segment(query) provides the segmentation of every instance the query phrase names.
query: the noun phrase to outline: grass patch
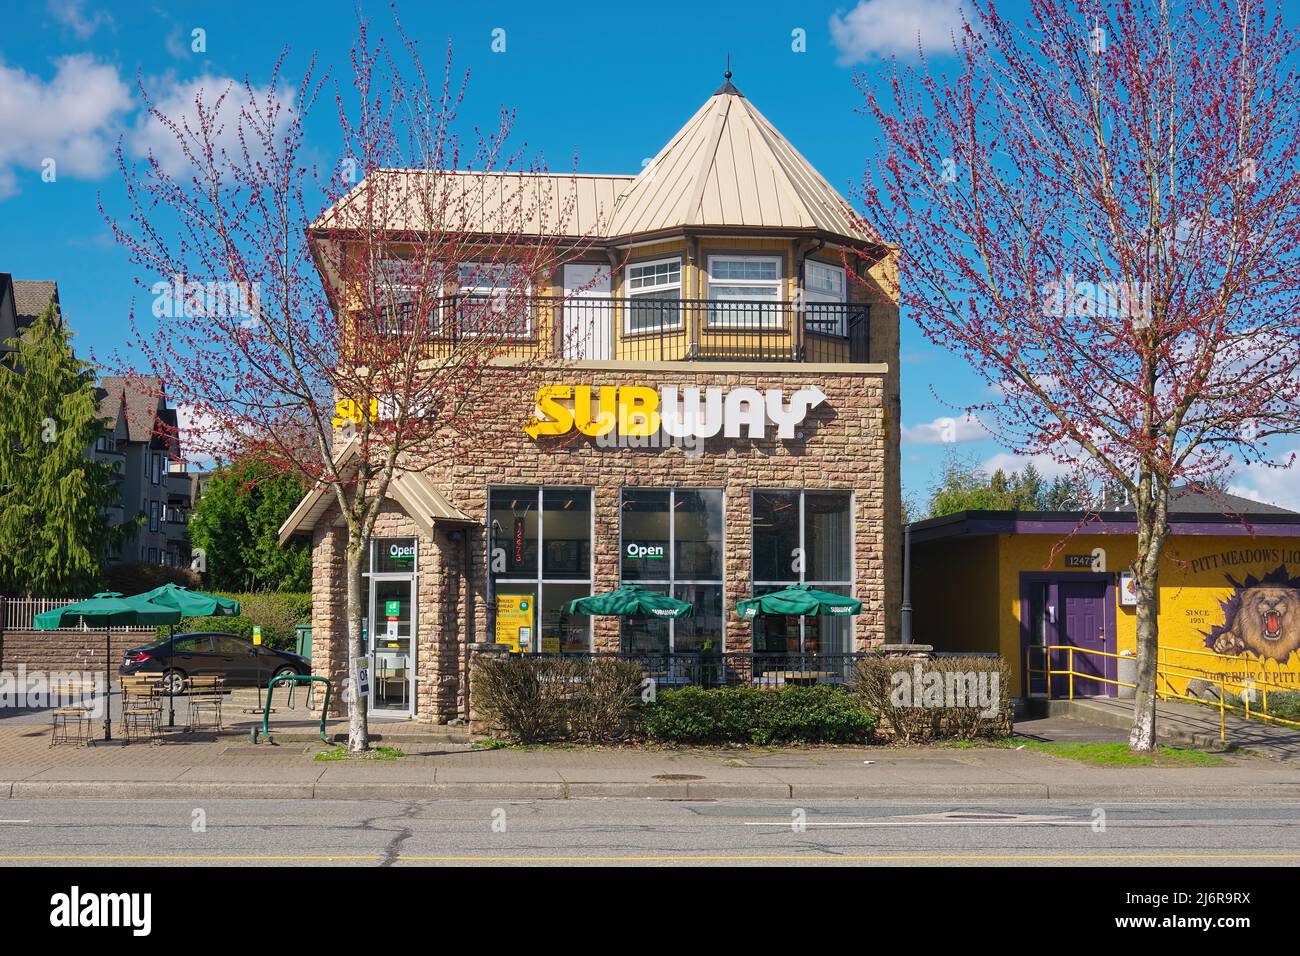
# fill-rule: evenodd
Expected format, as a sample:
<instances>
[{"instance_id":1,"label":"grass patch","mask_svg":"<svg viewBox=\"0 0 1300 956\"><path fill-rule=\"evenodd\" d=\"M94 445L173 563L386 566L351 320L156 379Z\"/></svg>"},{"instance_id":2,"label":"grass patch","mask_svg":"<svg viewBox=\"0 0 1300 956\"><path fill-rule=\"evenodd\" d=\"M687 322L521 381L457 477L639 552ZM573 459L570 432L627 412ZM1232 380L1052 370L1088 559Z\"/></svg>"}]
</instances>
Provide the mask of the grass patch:
<instances>
[{"instance_id":1,"label":"grass patch","mask_svg":"<svg viewBox=\"0 0 1300 956\"><path fill-rule=\"evenodd\" d=\"M354 759L385 761L395 760L406 755L399 748L379 746L374 748L363 754L359 755ZM339 746L319 751L313 756L316 761L340 761L354 758L349 754L345 745Z\"/></svg>"},{"instance_id":2,"label":"grass patch","mask_svg":"<svg viewBox=\"0 0 1300 956\"><path fill-rule=\"evenodd\" d=\"M1025 740L1025 749L1035 750L1097 766L1114 767L1212 767L1225 765L1227 761L1220 755L1199 750L1160 745L1154 753L1132 753L1125 743L1089 743L1058 741L1048 742Z\"/></svg>"}]
</instances>

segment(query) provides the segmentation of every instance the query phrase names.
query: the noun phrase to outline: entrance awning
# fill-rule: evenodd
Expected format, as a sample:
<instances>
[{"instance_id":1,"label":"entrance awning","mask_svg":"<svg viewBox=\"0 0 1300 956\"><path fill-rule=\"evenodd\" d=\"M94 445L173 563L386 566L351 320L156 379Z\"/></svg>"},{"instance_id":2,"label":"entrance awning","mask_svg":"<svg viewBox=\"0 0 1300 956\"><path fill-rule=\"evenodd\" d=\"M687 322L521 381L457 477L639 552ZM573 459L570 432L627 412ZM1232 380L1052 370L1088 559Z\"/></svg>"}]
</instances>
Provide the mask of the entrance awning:
<instances>
[{"instance_id":1,"label":"entrance awning","mask_svg":"<svg viewBox=\"0 0 1300 956\"><path fill-rule=\"evenodd\" d=\"M388 489L388 498L397 502L425 535L432 536L437 524L462 526L478 524L449 501L428 476L418 472L399 472L395 476ZM322 483L310 491L295 508L279 530L279 542L284 545L294 534L311 532L335 503L334 495L327 484ZM355 457L355 443L350 443L340 454L338 465L344 472Z\"/></svg>"}]
</instances>

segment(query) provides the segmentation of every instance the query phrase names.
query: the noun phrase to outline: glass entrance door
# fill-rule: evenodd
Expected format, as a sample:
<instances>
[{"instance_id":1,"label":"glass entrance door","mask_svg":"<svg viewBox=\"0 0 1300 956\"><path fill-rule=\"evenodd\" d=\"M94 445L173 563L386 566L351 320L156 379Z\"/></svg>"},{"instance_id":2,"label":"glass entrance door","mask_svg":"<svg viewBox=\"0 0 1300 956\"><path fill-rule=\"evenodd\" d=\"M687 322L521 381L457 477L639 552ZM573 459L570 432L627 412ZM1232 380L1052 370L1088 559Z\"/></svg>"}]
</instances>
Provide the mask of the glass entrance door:
<instances>
[{"instance_id":1,"label":"glass entrance door","mask_svg":"<svg viewBox=\"0 0 1300 956\"><path fill-rule=\"evenodd\" d=\"M410 576L394 577L372 575L370 586L370 621L371 665L369 706L375 712L409 716L413 711L414 674L415 670L414 651L415 617L413 602L413 581Z\"/></svg>"}]
</instances>

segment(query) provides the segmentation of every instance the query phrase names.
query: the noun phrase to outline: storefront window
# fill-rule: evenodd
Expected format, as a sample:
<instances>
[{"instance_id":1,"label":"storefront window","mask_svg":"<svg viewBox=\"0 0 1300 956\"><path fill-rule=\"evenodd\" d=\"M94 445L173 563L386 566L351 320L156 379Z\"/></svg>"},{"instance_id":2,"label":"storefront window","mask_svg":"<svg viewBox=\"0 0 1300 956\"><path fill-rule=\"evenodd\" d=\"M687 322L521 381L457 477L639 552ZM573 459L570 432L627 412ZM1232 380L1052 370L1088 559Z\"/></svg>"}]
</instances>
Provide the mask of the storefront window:
<instances>
[{"instance_id":1,"label":"storefront window","mask_svg":"<svg viewBox=\"0 0 1300 956\"><path fill-rule=\"evenodd\" d=\"M589 488L529 487L492 488L489 497L490 530L490 566L497 606L498 640L502 640L503 625L506 639L520 650L551 653L589 651L591 647L591 618L564 613L568 601L591 594L591 492Z\"/></svg>"},{"instance_id":2,"label":"storefront window","mask_svg":"<svg viewBox=\"0 0 1300 956\"><path fill-rule=\"evenodd\" d=\"M798 549L800 545L799 491L755 491L753 495L753 572L755 581L775 581L798 580Z\"/></svg>"},{"instance_id":3,"label":"storefront window","mask_svg":"<svg viewBox=\"0 0 1300 956\"><path fill-rule=\"evenodd\" d=\"M722 651L723 495L720 489L664 489L624 488L622 496L620 545L622 580L694 603L694 616L678 620L622 619L621 648L628 653L711 652Z\"/></svg>"},{"instance_id":4,"label":"storefront window","mask_svg":"<svg viewBox=\"0 0 1300 956\"><path fill-rule=\"evenodd\" d=\"M804 584L830 593L848 595L852 593L853 540L852 495L846 491L799 491L780 490L753 492L753 592L756 596L796 584ZM848 653L852 647L852 618L759 616L753 620L754 650L760 653Z\"/></svg>"},{"instance_id":5,"label":"storefront window","mask_svg":"<svg viewBox=\"0 0 1300 956\"><path fill-rule=\"evenodd\" d=\"M374 559L373 564L374 570L379 573L413 573L415 569L416 543L414 538L385 538L373 540Z\"/></svg>"}]
</instances>

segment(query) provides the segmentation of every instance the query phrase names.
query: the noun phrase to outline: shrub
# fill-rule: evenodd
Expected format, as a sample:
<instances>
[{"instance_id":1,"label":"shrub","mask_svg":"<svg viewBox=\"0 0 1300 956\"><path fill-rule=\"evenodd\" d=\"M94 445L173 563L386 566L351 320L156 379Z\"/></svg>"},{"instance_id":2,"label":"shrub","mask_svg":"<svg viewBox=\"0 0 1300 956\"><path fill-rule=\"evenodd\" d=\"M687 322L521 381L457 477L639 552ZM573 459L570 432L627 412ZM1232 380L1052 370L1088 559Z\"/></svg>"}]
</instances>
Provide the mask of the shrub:
<instances>
[{"instance_id":1,"label":"shrub","mask_svg":"<svg viewBox=\"0 0 1300 956\"><path fill-rule=\"evenodd\" d=\"M940 738L970 739L981 736L1004 737L1011 733L1010 673L1002 657L958 657L921 660L909 658L872 657L861 661L856 666L853 688L864 704L878 719L883 732L903 743ZM995 677L997 694L993 716L986 715L980 706L955 706L962 700L974 702L981 687L988 693L993 690Z\"/></svg>"},{"instance_id":2,"label":"shrub","mask_svg":"<svg viewBox=\"0 0 1300 956\"><path fill-rule=\"evenodd\" d=\"M668 743L752 743L761 745L791 743L860 743L869 741L876 725L871 713L847 690L831 685L770 689L742 686L705 689L692 687L662 692L643 708L642 722L645 735L652 740Z\"/></svg>"},{"instance_id":3,"label":"shrub","mask_svg":"<svg viewBox=\"0 0 1300 956\"><path fill-rule=\"evenodd\" d=\"M220 592L220 596L236 599L241 603L240 615L235 617L224 616L183 618L177 626L178 631L218 631L236 634L251 641L255 624L261 626L264 645L276 649L292 650L295 645L295 625L311 621L311 597L309 593L291 592L267 592L246 594ZM158 629L159 637L166 637L166 627Z\"/></svg>"},{"instance_id":4,"label":"shrub","mask_svg":"<svg viewBox=\"0 0 1300 956\"><path fill-rule=\"evenodd\" d=\"M536 657L513 655L502 658L480 658L474 665L471 693L477 715L507 739L524 743L570 740L594 743L623 741L634 735L642 674L637 662L605 659Z\"/></svg>"}]
</instances>

